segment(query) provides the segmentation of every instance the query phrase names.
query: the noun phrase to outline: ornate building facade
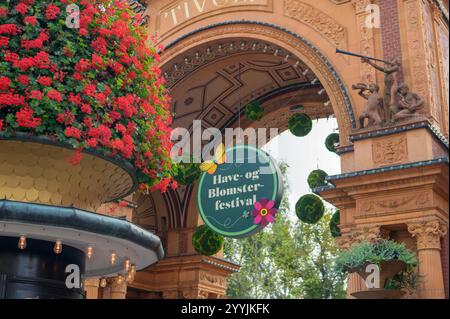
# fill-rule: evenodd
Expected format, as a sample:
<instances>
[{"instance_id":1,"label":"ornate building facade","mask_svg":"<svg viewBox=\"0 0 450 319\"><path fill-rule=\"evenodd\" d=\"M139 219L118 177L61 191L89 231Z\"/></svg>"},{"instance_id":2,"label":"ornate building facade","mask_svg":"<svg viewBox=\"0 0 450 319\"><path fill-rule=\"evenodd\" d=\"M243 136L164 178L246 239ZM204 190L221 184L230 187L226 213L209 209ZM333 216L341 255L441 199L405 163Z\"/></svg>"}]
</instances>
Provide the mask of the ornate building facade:
<instances>
[{"instance_id":1,"label":"ornate building facade","mask_svg":"<svg viewBox=\"0 0 450 319\"><path fill-rule=\"evenodd\" d=\"M419 256L418 270L423 279L414 298L448 298L449 263L448 206L449 70L448 35L448 1L428 0L216 0L142 0L140 4L130 0L131 5L145 16L149 34L157 34L159 43L165 47L162 56L162 67L172 99L172 106L175 116L174 127L184 127L192 131L192 121L201 119L204 128L241 126L286 129L292 107L301 104L312 118L336 117L339 126L340 144L338 151L341 161L342 174L329 177L330 186L314 190L326 200L340 209L342 236L336 240L343 249L361 241L388 238L404 243ZM118 214L157 234L162 240L167 257L157 264L137 274L132 284L115 280L101 283L97 278L86 280L87 298L225 298L227 277L240 267L224 260L222 256L206 257L196 254L191 244L192 233L200 222L195 203L196 185L163 194L129 196L130 205ZM359 127L358 118L364 111L364 102L352 88L353 83L375 83L384 88L383 74L359 59L337 54L337 49L390 60L397 58L400 62L399 81L408 83L411 90L424 98L424 106L416 116L384 126ZM239 105L256 100L263 104L267 113L261 121L251 123L239 118ZM365 289L358 275L350 275L348 285L348 294ZM100 211L105 213L109 210L104 207Z\"/></svg>"}]
</instances>

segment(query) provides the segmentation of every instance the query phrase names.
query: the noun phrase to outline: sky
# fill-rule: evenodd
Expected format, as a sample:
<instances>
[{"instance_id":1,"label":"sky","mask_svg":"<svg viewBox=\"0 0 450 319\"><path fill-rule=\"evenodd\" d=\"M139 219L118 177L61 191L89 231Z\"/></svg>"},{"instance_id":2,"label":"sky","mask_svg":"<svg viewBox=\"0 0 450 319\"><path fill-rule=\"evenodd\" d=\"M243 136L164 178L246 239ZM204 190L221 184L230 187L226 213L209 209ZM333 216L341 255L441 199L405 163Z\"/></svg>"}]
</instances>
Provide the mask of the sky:
<instances>
[{"instance_id":1,"label":"sky","mask_svg":"<svg viewBox=\"0 0 450 319\"><path fill-rule=\"evenodd\" d=\"M288 182L290 190L289 199L291 210L294 208L296 203L301 196L311 192L307 183L307 178L310 172L318 168L322 169L330 175L340 174L340 160L338 155L327 150L324 144L326 137L337 129L337 124L336 119L321 119L318 121L314 120L313 129L310 134L305 137L296 137L287 130L268 143L263 149L269 153L275 160L284 162L289 165L288 174Z\"/></svg>"}]
</instances>

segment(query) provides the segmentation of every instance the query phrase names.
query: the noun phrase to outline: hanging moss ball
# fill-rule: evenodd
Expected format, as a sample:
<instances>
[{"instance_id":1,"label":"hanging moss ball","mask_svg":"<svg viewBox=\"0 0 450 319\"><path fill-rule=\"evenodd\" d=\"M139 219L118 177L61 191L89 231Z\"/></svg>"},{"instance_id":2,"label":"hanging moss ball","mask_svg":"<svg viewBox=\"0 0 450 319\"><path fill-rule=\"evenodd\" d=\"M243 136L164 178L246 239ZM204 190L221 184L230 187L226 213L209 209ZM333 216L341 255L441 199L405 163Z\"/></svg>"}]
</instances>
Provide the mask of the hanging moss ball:
<instances>
[{"instance_id":1,"label":"hanging moss ball","mask_svg":"<svg viewBox=\"0 0 450 319\"><path fill-rule=\"evenodd\" d=\"M188 164L179 164L177 168L176 172L173 177L180 184L185 185L189 185L193 183L200 177L201 173L201 171L198 164L192 163Z\"/></svg>"},{"instance_id":2,"label":"hanging moss ball","mask_svg":"<svg viewBox=\"0 0 450 319\"><path fill-rule=\"evenodd\" d=\"M259 102L252 102L248 104L247 104L245 108L245 114L247 118L248 119L252 121L257 121L261 119L264 115L264 109Z\"/></svg>"},{"instance_id":3,"label":"hanging moss ball","mask_svg":"<svg viewBox=\"0 0 450 319\"><path fill-rule=\"evenodd\" d=\"M313 194L309 194L300 198L296 205L296 213L299 219L304 222L310 224L316 224L323 216L325 208L321 198Z\"/></svg>"},{"instance_id":4,"label":"hanging moss ball","mask_svg":"<svg viewBox=\"0 0 450 319\"><path fill-rule=\"evenodd\" d=\"M332 133L326 138L325 145L327 149L331 152L332 152L336 153L337 149L336 149L339 145L340 140L339 138L339 134L335 133Z\"/></svg>"},{"instance_id":5,"label":"hanging moss ball","mask_svg":"<svg viewBox=\"0 0 450 319\"><path fill-rule=\"evenodd\" d=\"M326 177L329 175L324 171L319 169L317 170L312 171L308 177L307 181L310 188L313 189L317 187L324 186L327 184L326 179Z\"/></svg>"},{"instance_id":6,"label":"hanging moss ball","mask_svg":"<svg viewBox=\"0 0 450 319\"><path fill-rule=\"evenodd\" d=\"M205 225L200 225L197 229L193 235L192 240L192 244L197 253L207 256L211 256L217 254L222 248L224 244L224 237L218 234Z\"/></svg>"},{"instance_id":7,"label":"hanging moss ball","mask_svg":"<svg viewBox=\"0 0 450 319\"><path fill-rule=\"evenodd\" d=\"M330 228L330 231L333 237L339 237L342 235L339 227L340 221L340 212L338 209L333 215L331 219L329 224Z\"/></svg>"},{"instance_id":8,"label":"hanging moss ball","mask_svg":"<svg viewBox=\"0 0 450 319\"><path fill-rule=\"evenodd\" d=\"M291 133L296 136L299 137L303 137L307 135L311 132L313 125L311 118L306 114L302 113L299 113L292 115L289 120L288 126Z\"/></svg>"}]
</instances>

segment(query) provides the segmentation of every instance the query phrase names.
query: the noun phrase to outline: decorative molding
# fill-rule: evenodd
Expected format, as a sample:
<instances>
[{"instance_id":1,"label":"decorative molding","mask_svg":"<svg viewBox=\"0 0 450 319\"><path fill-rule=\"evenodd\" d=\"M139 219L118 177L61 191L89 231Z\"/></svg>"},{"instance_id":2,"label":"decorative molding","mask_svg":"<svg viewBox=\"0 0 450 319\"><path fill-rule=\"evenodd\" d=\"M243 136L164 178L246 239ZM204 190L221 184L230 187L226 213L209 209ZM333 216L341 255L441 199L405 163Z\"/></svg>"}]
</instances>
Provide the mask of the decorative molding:
<instances>
[{"instance_id":1,"label":"decorative molding","mask_svg":"<svg viewBox=\"0 0 450 319\"><path fill-rule=\"evenodd\" d=\"M203 282L204 282L210 285L217 286L222 288L226 288L227 286L225 277L221 277L213 275L209 274L211 273L201 272L200 275L200 281Z\"/></svg>"},{"instance_id":2,"label":"decorative molding","mask_svg":"<svg viewBox=\"0 0 450 319\"><path fill-rule=\"evenodd\" d=\"M387 212L398 212L398 211L410 208L418 209L426 207L431 204L431 199L430 194L426 192L422 192L405 196L406 195L394 196L388 198L367 200L369 199L363 199L358 202L359 211L365 215L369 214Z\"/></svg>"},{"instance_id":3,"label":"decorative molding","mask_svg":"<svg viewBox=\"0 0 450 319\"><path fill-rule=\"evenodd\" d=\"M341 48L347 48L347 33L345 28L330 16L321 10L303 2L298 0L285 0L284 5L284 15L307 25L321 34L331 43L335 46Z\"/></svg>"},{"instance_id":4,"label":"decorative molding","mask_svg":"<svg viewBox=\"0 0 450 319\"><path fill-rule=\"evenodd\" d=\"M401 136L390 137L382 139L374 140L372 146L372 156L374 164L378 167L385 166L389 166L407 161L408 159L407 138L405 134Z\"/></svg>"},{"instance_id":5,"label":"decorative molding","mask_svg":"<svg viewBox=\"0 0 450 319\"><path fill-rule=\"evenodd\" d=\"M422 221L415 223L408 224L408 230L411 235L417 239L417 250L432 249L436 249L440 250L441 246L440 241L442 237L446 235L448 230L448 225L438 220L431 221Z\"/></svg>"}]
</instances>

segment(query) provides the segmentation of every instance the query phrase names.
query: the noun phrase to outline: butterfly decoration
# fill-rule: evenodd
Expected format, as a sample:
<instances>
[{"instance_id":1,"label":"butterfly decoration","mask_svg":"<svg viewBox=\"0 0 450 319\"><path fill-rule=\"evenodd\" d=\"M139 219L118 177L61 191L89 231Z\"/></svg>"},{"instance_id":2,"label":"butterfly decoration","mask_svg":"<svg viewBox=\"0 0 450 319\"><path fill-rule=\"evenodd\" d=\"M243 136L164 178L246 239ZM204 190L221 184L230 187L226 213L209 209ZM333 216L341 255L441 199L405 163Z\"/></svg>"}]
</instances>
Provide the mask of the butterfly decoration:
<instances>
[{"instance_id":1,"label":"butterfly decoration","mask_svg":"<svg viewBox=\"0 0 450 319\"><path fill-rule=\"evenodd\" d=\"M206 172L211 175L213 175L217 170L219 165L225 164L226 160L226 155L225 146L222 142L217 148L215 152L214 160L210 161L206 161L201 164L200 168L202 172Z\"/></svg>"}]
</instances>

